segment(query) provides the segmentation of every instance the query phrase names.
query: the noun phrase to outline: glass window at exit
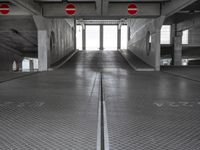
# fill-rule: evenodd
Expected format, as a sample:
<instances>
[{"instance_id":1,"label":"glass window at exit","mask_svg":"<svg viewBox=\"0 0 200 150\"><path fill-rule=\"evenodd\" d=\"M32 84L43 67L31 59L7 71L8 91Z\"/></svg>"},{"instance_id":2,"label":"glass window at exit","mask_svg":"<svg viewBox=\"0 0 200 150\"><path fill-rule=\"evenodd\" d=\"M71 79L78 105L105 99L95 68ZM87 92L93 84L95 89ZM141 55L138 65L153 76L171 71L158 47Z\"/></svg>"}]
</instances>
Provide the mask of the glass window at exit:
<instances>
[{"instance_id":1,"label":"glass window at exit","mask_svg":"<svg viewBox=\"0 0 200 150\"><path fill-rule=\"evenodd\" d=\"M90 51L93 50L99 50L100 46L100 26L98 25L86 25L86 50Z\"/></svg>"},{"instance_id":2,"label":"glass window at exit","mask_svg":"<svg viewBox=\"0 0 200 150\"><path fill-rule=\"evenodd\" d=\"M104 50L117 50L117 25L104 25L103 28L103 44Z\"/></svg>"}]
</instances>

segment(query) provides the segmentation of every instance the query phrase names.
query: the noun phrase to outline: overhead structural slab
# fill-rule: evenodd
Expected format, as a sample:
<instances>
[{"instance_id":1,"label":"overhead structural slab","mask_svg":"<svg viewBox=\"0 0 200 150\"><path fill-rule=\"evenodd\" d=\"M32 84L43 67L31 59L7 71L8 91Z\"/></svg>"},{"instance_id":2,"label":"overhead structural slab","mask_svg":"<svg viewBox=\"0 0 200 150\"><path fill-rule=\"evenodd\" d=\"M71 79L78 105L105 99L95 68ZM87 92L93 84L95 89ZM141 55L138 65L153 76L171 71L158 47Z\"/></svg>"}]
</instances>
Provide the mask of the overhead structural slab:
<instances>
[{"instance_id":1,"label":"overhead structural slab","mask_svg":"<svg viewBox=\"0 0 200 150\"><path fill-rule=\"evenodd\" d=\"M68 3L44 3L42 4L43 8L43 15L46 17L73 17L78 18L97 17L111 17L120 18L125 17L129 18L146 17L156 17L160 16L160 3L136 3L137 8L132 8L135 9L136 9L137 13L133 14L135 15L129 13L128 10L130 9L129 6L132 3L128 2L124 2L120 3L116 2L112 2L108 3L107 8L101 9L102 11L101 13L97 12L99 11L98 7L95 2L80 3L76 2L72 4L74 4L75 8L74 8L76 12L73 15L69 14L66 13L66 5L67 7ZM105 12L106 10L106 14Z\"/></svg>"}]
</instances>

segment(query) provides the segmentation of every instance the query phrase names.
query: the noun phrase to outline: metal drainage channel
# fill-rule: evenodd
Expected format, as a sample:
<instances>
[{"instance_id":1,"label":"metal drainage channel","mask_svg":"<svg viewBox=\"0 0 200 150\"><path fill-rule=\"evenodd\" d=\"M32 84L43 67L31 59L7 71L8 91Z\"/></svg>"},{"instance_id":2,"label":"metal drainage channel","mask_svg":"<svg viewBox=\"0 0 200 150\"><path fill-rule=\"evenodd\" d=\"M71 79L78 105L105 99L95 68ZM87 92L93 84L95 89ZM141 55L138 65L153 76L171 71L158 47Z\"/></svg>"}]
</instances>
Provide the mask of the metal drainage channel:
<instances>
[{"instance_id":1,"label":"metal drainage channel","mask_svg":"<svg viewBox=\"0 0 200 150\"><path fill-rule=\"evenodd\" d=\"M98 127L98 132L97 136L98 134L97 141L97 150L109 150L108 132L107 124L107 120L106 109L104 96L103 81L103 75L101 72L100 77L100 91L99 106L99 110Z\"/></svg>"}]
</instances>

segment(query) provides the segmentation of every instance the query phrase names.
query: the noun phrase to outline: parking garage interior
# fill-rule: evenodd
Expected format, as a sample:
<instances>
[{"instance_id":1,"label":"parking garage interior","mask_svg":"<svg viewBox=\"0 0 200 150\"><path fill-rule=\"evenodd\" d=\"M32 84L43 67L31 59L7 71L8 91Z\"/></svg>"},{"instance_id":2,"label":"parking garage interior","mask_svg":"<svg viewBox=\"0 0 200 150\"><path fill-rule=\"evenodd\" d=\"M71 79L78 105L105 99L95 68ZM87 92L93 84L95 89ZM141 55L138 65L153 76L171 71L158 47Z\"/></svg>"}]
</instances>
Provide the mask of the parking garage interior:
<instances>
[{"instance_id":1,"label":"parking garage interior","mask_svg":"<svg viewBox=\"0 0 200 150\"><path fill-rule=\"evenodd\" d=\"M63 0L2 0L0 4L0 150L64 150L189 150L200 150L200 145L200 119L199 115L200 109L200 6L200 0Z\"/></svg>"}]
</instances>

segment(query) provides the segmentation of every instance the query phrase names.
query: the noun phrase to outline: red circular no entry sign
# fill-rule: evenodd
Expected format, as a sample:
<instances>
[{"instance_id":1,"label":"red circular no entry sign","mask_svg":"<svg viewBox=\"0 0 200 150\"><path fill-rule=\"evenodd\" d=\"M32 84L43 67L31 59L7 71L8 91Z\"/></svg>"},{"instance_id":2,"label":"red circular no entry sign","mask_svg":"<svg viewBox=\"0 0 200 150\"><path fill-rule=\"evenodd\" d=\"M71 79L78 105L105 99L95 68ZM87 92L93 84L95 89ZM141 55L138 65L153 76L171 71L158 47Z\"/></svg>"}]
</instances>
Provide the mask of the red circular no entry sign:
<instances>
[{"instance_id":1,"label":"red circular no entry sign","mask_svg":"<svg viewBox=\"0 0 200 150\"><path fill-rule=\"evenodd\" d=\"M0 13L5 15L9 13L10 11L9 6L6 4L0 4Z\"/></svg>"},{"instance_id":2,"label":"red circular no entry sign","mask_svg":"<svg viewBox=\"0 0 200 150\"><path fill-rule=\"evenodd\" d=\"M128 13L132 15L136 15L138 12L138 8L136 4L129 4L128 7Z\"/></svg>"},{"instance_id":3,"label":"red circular no entry sign","mask_svg":"<svg viewBox=\"0 0 200 150\"><path fill-rule=\"evenodd\" d=\"M74 4L68 4L65 9L66 13L70 15L72 15L76 13L76 8Z\"/></svg>"}]
</instances>

